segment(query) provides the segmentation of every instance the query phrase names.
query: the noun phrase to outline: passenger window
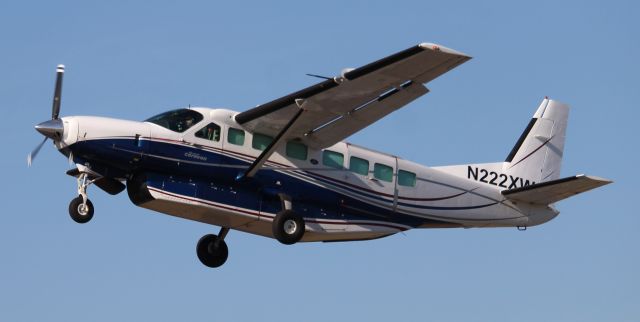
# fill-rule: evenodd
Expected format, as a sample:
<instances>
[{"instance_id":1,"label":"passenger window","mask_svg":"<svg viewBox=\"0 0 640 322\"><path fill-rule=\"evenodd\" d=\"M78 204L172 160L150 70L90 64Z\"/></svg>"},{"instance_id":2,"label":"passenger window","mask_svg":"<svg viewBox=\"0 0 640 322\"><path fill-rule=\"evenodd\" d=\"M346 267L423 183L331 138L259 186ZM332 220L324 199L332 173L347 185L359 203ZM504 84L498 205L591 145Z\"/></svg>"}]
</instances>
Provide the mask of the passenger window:
<instances>
[{"instance_id":1,"label":"passenger window","mask_svg":"<svg viewBox=\"0 0 640 322\"><path fill-rule=\"evenodd\" d=\"M344 159L344 155L341 153L336 152L328 150L324 150L323 153L323 163L324 165L332 168L341 169L343 168Z\"/></svg>"},{"instance_id":2,"label":"passenger window","mask_svg":"<svg viewBox=\"0 0 640 322\"><path fill-rule=\"evenodd\" d=\"M228 133L228 138L227 138L229 143L237 145L242 145L244 144L245 132L242 130L237 129L233 128L229 128Z\"/></svg>"},{"instance_id":3,"label":"passenger window","mask_svg":"<svg viewBox=\"0 0 640 322\"><path fill-rule=\"evenodd\" d=\"M195 135L196 137L206 139L212 141L218 142L220 139L221 127L214 123L209 123L209 124L196 132Z\"/></svg>"},{"instance_id":4,"label":"passenger window","mask_svg":"<svg viewBox=\"0 0 640 322\"><path fill-rule=\"evenodd\" d=\"M369 174L369 163L367 160L353 156L350 156L349 170L355 173L366 176Z\"/></svg>"},{"instance_id":5,"label":"passenger window","mask_svg":"<svg viewBox=\"0 0 640 322\"><path fill-rule=\"evenodd\" d=\"M254 149L261 150L265 150L268 146L273 140L273 138L269 136L262 134L258 133L254 133L253 136L252 142L252 146Z\"/></svg>"},{"instance_id":6,"label":"passenger window","mask_svg":"<svg viewBox=\"0 0 640 322\"><path fill-rule=\"evenodd\" d=\"M408 171L403 170L399 170L398 175L398 185L402 186L415 187L416 183L416 174Z\"/></svg>"},{"instance_id":7,"label":"passenger window","mask_svg":"<svg viewBox=\"0 0 640 322\"><path fill-rule=\"evenodd\" d=\"M295 159L304 160L308 159L307 158L308 153L308 149L306 145L300 142L294 141L289 141L286 145L286 155Z\"/></svg>"},{"instance_id":8,"label":"passenger window","mask_svg":"<svg viewBox=\"0 0 640 322\"><path fill-rule=\"evenodd\" d=\"M377 179L389 182L391 182L393 178L393 168L389 166L377 163L375 163L374 166L374 177Z\"/></svg>"}]
</instances>

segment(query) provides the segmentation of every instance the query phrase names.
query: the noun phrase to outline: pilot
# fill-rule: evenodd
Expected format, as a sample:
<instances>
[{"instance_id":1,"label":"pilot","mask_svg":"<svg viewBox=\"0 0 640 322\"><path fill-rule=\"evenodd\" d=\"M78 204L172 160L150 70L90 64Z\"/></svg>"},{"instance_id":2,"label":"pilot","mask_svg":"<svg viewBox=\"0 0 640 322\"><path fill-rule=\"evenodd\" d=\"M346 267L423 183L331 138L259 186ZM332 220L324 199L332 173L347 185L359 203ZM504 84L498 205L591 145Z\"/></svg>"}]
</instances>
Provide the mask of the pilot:
<instances>
[{"instance_id":1,"label":"pilot","mask_svg":"<svg viewBox=\"0 0 640 322\"><path fill-rule=\"evenodd\" d=\"M209 140L216 141L216 142L219 141L219 130L216 128L212 127L208 127L207 130L208 130L207 137Z\"/></svg>"},{"instance_id":2,"label":"pilot","mask_svg":"<svg viewBox=\"0 0 640 322\"><path fill-rule=\"evenodd\" d=\"M188 128L192 126L194 121L194 118L190 116L185 120L186 129L187 128Z\"/></svg>"}]
</instances>

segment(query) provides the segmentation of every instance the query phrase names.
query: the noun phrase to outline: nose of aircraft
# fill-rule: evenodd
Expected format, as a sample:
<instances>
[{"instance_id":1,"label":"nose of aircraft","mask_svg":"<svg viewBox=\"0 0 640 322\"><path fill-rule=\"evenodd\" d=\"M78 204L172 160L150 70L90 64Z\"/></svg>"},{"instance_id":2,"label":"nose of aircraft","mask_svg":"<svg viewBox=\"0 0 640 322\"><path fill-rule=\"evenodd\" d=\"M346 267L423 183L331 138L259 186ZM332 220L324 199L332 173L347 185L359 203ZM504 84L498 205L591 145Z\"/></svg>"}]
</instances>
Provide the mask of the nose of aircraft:
<instances>
[{"instance_id":1,"label":"nose of aircraft","mask_svg":"<svg viewBox=\"0 0 640 322\"><path fill-rule=\"evenodd\" d=\"M61 119L53 119L41 123L35 126L36 130L46 137L50 138L55 141L60 140L63 136L64 131L64 127L63 123Z\"/></svg>"}]
</instances>

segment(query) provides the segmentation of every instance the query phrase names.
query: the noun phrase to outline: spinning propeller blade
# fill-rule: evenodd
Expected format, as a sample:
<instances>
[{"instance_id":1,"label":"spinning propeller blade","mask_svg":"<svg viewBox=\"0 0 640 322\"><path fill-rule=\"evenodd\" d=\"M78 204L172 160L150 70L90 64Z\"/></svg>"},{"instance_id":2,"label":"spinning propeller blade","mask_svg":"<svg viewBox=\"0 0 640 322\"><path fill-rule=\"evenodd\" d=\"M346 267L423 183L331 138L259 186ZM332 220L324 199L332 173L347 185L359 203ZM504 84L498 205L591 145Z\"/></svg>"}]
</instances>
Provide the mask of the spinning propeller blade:
<instances>
[{"instance_id":1,"label":"spinning propeller blade","mask_svg":"<svg viewBox=\"0 0 640 322\"><path fill-rule=\"evenodd\" d=\"M44 144L47 140L49 138L45 137L43 141L29 154L27 159L28 165L29 166L30 166Z\"/></svg>"},{"instance_id":2,"label":"spinning propeller blade","mask_svg":"<svg viewBox=\"0 0 640 322\"><path fill-rule=\"evenodd\" d=\"M73 156L73 153L70 151L68 159L68 163L70 167L73 167L75 164Z\"/></svg>"}]
</instances>

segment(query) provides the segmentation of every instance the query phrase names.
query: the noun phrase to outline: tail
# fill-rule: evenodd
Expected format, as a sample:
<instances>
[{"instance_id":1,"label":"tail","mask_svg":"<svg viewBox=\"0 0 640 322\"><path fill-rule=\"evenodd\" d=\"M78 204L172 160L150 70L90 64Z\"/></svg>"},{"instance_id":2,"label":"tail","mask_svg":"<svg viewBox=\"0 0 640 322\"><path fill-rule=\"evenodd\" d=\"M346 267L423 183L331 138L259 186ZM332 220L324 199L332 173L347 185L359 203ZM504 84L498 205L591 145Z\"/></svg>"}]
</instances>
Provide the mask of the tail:
<instances>
[{"instance_id":1,"label":"tail","mask_svg":"<svg viewBox=\"0 0 640 322\"><path fill-rule=\"evenodd\" d=\"M497 186L504 189L513 189L553 180L559 179L562 160L569 109L568 105L545 98L540 105L504 162L436 167L439 170L469 179Z\"/></svg>"},{"instance_id":2,"label":"tail","mask_svg":"<svg viewBox=\"0 0 640 322\"><path fill-rule=\"evenodd\" d=\"M564 148L566 131L569 109L568 105L545 98L540 105L529 123L504 162L436 167L435 169L472 180L499 187L506 198L537 204L550 204L576 194L584 192L612 182L606 179L590 176L580 175L559 179Z\"/></svg>"},{"instance_id":3,"label":"tail","mask_svg":"<svg viewBox=\"0 0 640 322\"><path fill-rule=\"evenodd\" d=\"M507 157L503 166L505 173L522 178L531 182L542 182L559 179L565 140L565 136L569 111L569 105L545 98L540 105L531 120Z\"/></svg>"}]
</instances>

